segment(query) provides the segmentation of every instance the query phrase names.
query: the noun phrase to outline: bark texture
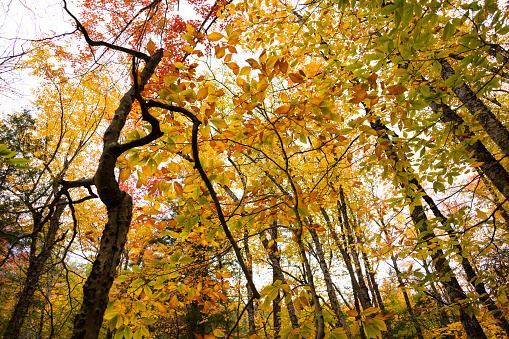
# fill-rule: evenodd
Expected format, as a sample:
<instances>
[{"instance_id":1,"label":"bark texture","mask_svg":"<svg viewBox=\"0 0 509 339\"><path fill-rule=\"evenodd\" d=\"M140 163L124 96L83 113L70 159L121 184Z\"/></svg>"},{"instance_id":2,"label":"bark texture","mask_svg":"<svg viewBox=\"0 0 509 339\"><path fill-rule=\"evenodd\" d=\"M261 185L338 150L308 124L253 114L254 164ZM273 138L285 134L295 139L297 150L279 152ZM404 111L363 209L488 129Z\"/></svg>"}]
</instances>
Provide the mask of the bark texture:
<instances>
[{"instance_id":1,"label":"bark texture","mask_svg":"<svg viewBox=\"0 0 509 339\"><path fill-rule=\"evenodd\" d=\"M333 225L331 221L329 216L326 211L322 206L320 209L335 243L336 246L339 250L347 268L350 277L353 290L356 295L358 295L360 288L352 265L350 256L346 250ZM364 298L361 302L363 309L368 308L369 302ZM339 217L341 212L338 212Z\"/></svg>"},{"instance_id":2,"label":"bark texture","mask_svg":"<svg viewBox=\"0 0 509 339\"><path fill-rule=\"evenodd\" d=\"M509 199L509 173L504 168L485 147L481 141L477 140L474 142L471 140L466 139L457 133L455 133L457 139L464 144L467 151L471 152L474 159L478 162L483 163L478 166L486 176L506 199ZM463 119L447 105L443 104L439 104L432 102L429 107L436 113L442 111L441 120L442 122L447 123L452 122L454 132L457 128L464 123ZM469 130L468 126L464 126L464 133L472 137L475 135Z\"/></svg>"},{"instance_id":3,"label":"bark texture","mask_svg":"<svg viewBox=\"0 0 509 339\"><path fill-rule=\"evenodd\" d=\"M336 326L341 327L345 330L347 338L352 339L353 338L348 325L341 309L341 306L337 297L332 280L329 269L327 265L323 251L322 245L320 241L316 231L309 222L308 224L308 228L315 246L315 250L317 255L320 268L322 272L325 283L330 304L337 318L337 322Z\"/></svg>"},{"instance_id":4,"label":"bark texture","mask_svg":"<svg viewBox=\"0 0 509 339\"><path fill-rule=\"evenodd\" d=\"M140 94L144 86L152 76L163 55L163 50L158 50L153 56L149 58L144 69L140 74L140 84L134 84L128 92L121 99L112 121L106 130L103 139L104 146L94 178L94 183L100 198L107 208L108 221L105 226L101 239L99 252L94 261L91 272L83 288L83 302L81 308L74 321L73 339L97 339L103 320L103 316L109 300L108 296L125 243L132 217L132 197L121 190L115 176L116 160L126 150L153 141L162 135L157 120L149 115ZM131 143L119 144L119 137L136 98L142 108L143 119L150 122L153 130L146 136Z\"/></svg>"},{"instance_id":5,"label":"bark texture","mask_svg":"<svg viewBox=\"0 0 509 339\"><path fill-rule=\"evenodd\" d=\"M350 223L347 211L346 202L344 192L341 185L339 189L340 197L340 203L341 201L340 209L342 216L343 223L342 224L346 230L347 235L349 252L354 264L359 286L359 297L361 304L364 309L371 307L372 304L369 295L369 291L365 282L361 267L359 256L355 247L356 243L355 239Z\"/></svg>"},{"instance_id":6,"label":"bark texture","mask_svg":"<svg viewBox=\"0 0 509 339\"><path fill-rule=\"evenodd\" d=\"M461 85L451 88L455 94L472 115L473 114L477 113L479 122L483 128L507 157L509 154L509 131L500 121L495 115L476 95L466 83L462 83ZM441 74L442 78L446 80L455 75L455 71L446 59L441 59L440 62L442 67Z\"/></svg>"},{"instance_id":7,"label":"bark texture","mask_svg":"<svg viewBox=\"0 0 509 339\"><path fill-rule=\"evenodd\" d=\"M429 255L432 259L435 270L438 274L448 296L452 302L459 302L468 300L466 295L454 274L446 259L442 249L436 246L437 242L437 237L430 225L418 197L412 196L406 196L412 202L411 211L411 218L419 235L428 245L429 251ZM462 305L459 304L460 320L465 331L469 339L484 339L486 336L475 315L471 317L466 313ZM388 151L395 164L400 160L392 146L390 138L388 134L389 129L378 120L371 123L373 129L384 131L383 139L389 141L390 146ZM414 177L406 183L402 181L401 185L407 192L411 192L415 195L419 194L419 187L411 188L410 185L414 179L417 182ZM411 173L412 172L402 167L402 171L406 172L411 179Z\"/></svg>"},{"instance_id":8,"label":"bark texture","mask_svg":"<svg viewBox=\"0 0 509 339\"><path fill-rule=\"evenodd\" d=\"M49 222L49 226L39 254L35 255L38 232L32 238L32 247L34 251L33 255L30 255L29 263L23 288L20 293L15 307L3 336L4 339L16 339L21 337L21 330L29 308L33 300L40 279L46 267L47 262L53 249L60 224L60 218L65 208L65 200L60 200L57 204L54 210L50 210L52 214ZM40 229L39 225L35 224L33 229Z\"/></svg>"},{"instance_id":9,"label":"bark texture","mask_svg":"<svg viewBox=\"0 0 509 339\"><path fill-rule=\"evenodd\" d=\"M440 248L434 248L429 254L433 261L434 268L439 275L441 283L444 287L449 298L454 302L460 302L467 299L466 295L445 258L445 255ZM436 243L436 236L433 230L429 227L427 218L425 214L422 206L415 206L411 214L412 221L418 230L420 235L430 248L433 248ZM459 317L468 339L482 339L487 338L475 315L471 317L467 314L462 305L458 305L460 314Z\"/></svg>"}]
</instances>

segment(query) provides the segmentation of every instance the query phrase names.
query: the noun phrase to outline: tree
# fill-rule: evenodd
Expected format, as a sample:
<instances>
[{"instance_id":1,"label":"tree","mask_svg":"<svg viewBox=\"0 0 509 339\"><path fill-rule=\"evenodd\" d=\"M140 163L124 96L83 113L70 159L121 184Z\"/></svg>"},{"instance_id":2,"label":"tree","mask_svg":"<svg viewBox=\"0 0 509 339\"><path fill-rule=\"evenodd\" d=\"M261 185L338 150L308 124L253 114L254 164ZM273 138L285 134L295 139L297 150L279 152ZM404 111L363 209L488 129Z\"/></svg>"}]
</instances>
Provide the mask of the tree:
<instances>
[{"instance_id":1,"label":"tree","mask_svg":"<svg viewBox=\"0 0 509 339\"><path fill-rule=\"evenodd\" d=\"M141 2L83 1L80 15L65 8L85 43L77 53L67 51L53 39L35 57L42 66L47 50L71 64L80 59L90 62L90 68L76 67L83 79L81 96L69 96L68 102L83 102L95 95L93 83L115 81L115 111L106 114L101 126L102 144L94 172L89 178L61 177L58 186L70 208L71 215L80 215L86 208L73 203L97 195L106 208L108 218L84 287L81 309L74 319L73 338L166 336L207 338L232 336L294 338L386 338L408 336L392 309L408 319L419 338L456 335L473 339L508 335L506 277L500 269L484 273L479 267L494 267L493 261L503 260L507 239L503 220L508 196L506 86L508 14L495 3L423 2L313 1L291 4L280 1L217 3L207 8L197 1L202 21L185 22L167 11L174 3L155 0ZM390 265L404 301L396 306L394 289L382 288L386 273L377 266ZM63 69L48 68L56 86L67 82ZM56 121L76 127L84 118L60 116ZM270 268L273 274L265 279L261 273ZM87 222L74 218L73 226ZM64 90L53 98L66 98ZM113 77L100 77L109 70Z\"/></svg>"}]
</instances>

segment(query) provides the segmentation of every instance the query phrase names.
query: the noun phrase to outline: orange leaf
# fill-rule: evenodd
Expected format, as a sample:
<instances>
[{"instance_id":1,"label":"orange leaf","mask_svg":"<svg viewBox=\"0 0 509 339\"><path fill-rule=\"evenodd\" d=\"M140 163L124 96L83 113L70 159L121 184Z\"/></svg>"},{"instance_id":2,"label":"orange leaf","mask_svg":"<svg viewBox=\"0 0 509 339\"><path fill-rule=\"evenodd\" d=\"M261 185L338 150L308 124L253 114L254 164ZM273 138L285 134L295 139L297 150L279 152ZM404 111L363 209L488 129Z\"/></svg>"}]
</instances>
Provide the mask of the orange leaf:
<instances>
[{"instance_id":1,"label":"orange leaf","mask_svg":"<svg viewBox=\"0 0 509 339\"><path fill-rule=\"evenodd\" d=\"M226 48L224 47L216 46L215 49L215 54L216 58L220 59L221 58L225 55Z\"/></svg>"},{"instance_id":2,"label":"orange leaf","mask_svg":"<svg viewBox=\"0 0 509 339\"><path fill-rule=\"evenodd\" d=\"M202 87L198 92L196 98L196 100L201 100L205 99L208 95L208 88L206 87Z\"/></svg>"},{"instance_id":3,"label":"orange leaf","mask_svg":"<svg viewBox=\"0 0 509 339\"><path fill-rule=\"evenodd\" d=\"M175 309L178 305L178 299L176 294L174 294L171 298L169 302L169 306L171 309Z\"/></svg>"},{"instance_id":4,"label":"orange leaf","mask_svg":"<svg viewBox=\"0 0 509 339\"><path fill-rule=\"evenodd\" d=\"M302 75L301 75L297 73L290 73L289 76L292 82L293 81L295 83L304 83L304 79L303 79Z\"/></svg>"},{"instance_id":5,"label":"orange leaf","mask_svg":"<svg viewBox=\"0 0 509 339\"><path fill-rule=\"evenodd\" d=\"M388 86L387 88L388 92L392 95L397 95L405 93L407 90L408 89L401 85L396 85L392 86Z\"/></svg>"},{"instance_id":6,"label":"orange leaf","mask_svg":"<svg viewBox=\"0 0 509 339\"><path fill-rule=\"evenodd\" d=\"M183 189L181 185L181 184L176 181L174 181L173 184L175 192L179 195L183 195Z\"/></svg>"},{"instance_id":7,"label":"orange leaf","mask_svg":"<svg viewBox=\"0 0 509 339\"><path fill-rule=\"evenodd\" d=\"M235 75L239 75L238 74L240 70L239 66L234 62L230 62L226 64L234 73Z\"/></svg>"},{"instance_id":8,"label":"orange leaf","mask_svg":"<svg viewBox=\"0 0 509 339\"><path fill-rule=\"evenodd\" d=\"M280 62L279 69L280 69L282 73L287 73L289 65L288 62L287 62L283 60L283 61Z\"/></svg>"},{"instance_id":9,"label":"orange leaf","mask_svg":"<svg viewBox=\"0 0 509 339\"><path fill-rule=\"evenodd\" d=\"M149 42L147 44L146 48L149 53L151 56L155 53L156 47L155 43L151 40L149 40Z\"/></svg>"},{"instance_id":10,"label":"orange leaf","mask_svg":"<svg viewBox=\"0 0 509 339\"><path fill-rule=\"evenodd\" d=\"M356 317L358 315L357 311L353 310L347 310L346 312L348 316L352 317Z\"/></svg>"},{"instance_id":11,"label":"orange leaf","mask_svg":"<svg viewBox=\"0 0 509 339\"><path fill-rule=\"evenodd\" d=\"M259 63L255 60L251 58L249 59L247 59L246 62L248 62L251 67L255 69L261 68L260 67Z\"/></svg>"},{"instance_id":12,"label":"orange leaf","mask_svg":"<svg viewBox=\"0 0 509 339\"><path fill-rule=\"evenodd\" d=\"M378 78L378 74L374 73L370 75L367 80L369 80L367 81L371 84L375 82L376 82L377 78Z\"/></svg>"},{"instance_id":13,"label":"orange leaf","mask_svg":"<svg viewBox=\"0 0 509 339\"><path fill-rule=\"evenodd\" d=\"M277 108L274 112L274 114L283 114L287 113L290 109L290 106L288 105L283 105L285 106L281 106Z\"/></svg>"}]
</instances>

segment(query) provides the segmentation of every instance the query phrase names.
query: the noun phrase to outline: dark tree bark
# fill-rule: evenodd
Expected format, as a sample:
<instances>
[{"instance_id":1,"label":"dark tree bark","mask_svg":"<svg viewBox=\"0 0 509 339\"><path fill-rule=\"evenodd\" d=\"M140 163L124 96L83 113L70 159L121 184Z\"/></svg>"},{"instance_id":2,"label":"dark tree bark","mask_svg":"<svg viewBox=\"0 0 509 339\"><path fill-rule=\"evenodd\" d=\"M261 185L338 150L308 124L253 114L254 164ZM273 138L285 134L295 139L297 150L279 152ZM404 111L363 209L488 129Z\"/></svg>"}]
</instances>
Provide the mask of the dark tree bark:
<instances>
[{"instance_id":1,"label":"dark tree bark","mask_svg":"<svg viewBox=\"0 0 509 339\"><path fill-rule=\"evenodd\" d=\"M432 294L436 305L439 310L439 321L442 327L447 327L451 322L450 318L447 313L444 307L446 304L441 293L438 290L433 281L430 281L430 285ZM428 263L425 259L423 267L427 276L428 276L432 273L429 270ZM454 337L451 335L445 337L448 339L452 339Z\"/></svg>"},{"instance_id":2,"label":"dark tree bark","mask_svg":"<svg viewBox=\"0 0 509 339\"><path fill-rule=\"evenodd\" d=\"M132 198L128 193L121 191L115 176L116 160L125 151L151 142L162 135L158 121L150 115L140 94L144 86L152 76L163 55L163 51L159 50L149 59L140 75L140 84L134 84L131 88L122 98L113 119L105 132L103 139L104 144L98 167L94 176L93 180L100 198L107 208L108 221L105 226L101 239L99 251L94 261L91 272L83 288L83 302L81 308L74 321L73 339L96 339L102 324L105 310L109 300L108 296L125 243L132 217ZM152 126L152 131L147 136L126 144L119 144L119 137L136 98L142 108L143 119L149 122Z\"/></svg>"},{"instance_id":3,"label":"dark tree bark","mask_svg":"<svg viewBox=\"0 0 509 339\"><path fill-rule=\"evenodd\" d=\"M506 199L509 199L509 173L504 168L493 156L486 148L481 141L478 140L473 143L463 137L457 133L455 133L457 139L464 144L467 151L472 153L472 157L478 162L482 163L479 167L486 176ZM447 105L443 104L438 104L433 102L428 106L436 113L442 111L441 120L442 122L447 123L452 122L454 132L459 126L464 124L463 119ZM468 126L464 126L465 134L473 136L473 133L469 130Z\"/></svg>"},{"instance_id":4,"label":"dark tree bark","mask_svg":"<svg viewBox=\"0 0 509 339\"><path fill-rule=\"evenodd\" d=\"M467 108L471 114L478 114L478 120L482 127L507 157L509 154L509 130L499 121L495 115L476 95L466 83L462 83L461 85L452 88L452 90L459 99ZM454 75L455 71L446 59L441 59L440 63L442 67L441 76L445 81Z\"/></svg>"},{"instance_id":5,"label":"dark tree bark","mask_svg":"<svg viewBox=\"0 0 509 339\"><path fill-rule=\"evenodd\" d=\"M331 221L329 216L326 211L322 206L320 209L323 216L330 231L336 246L339 250L347 268L350 278L354 294L359 294L360 288L352 265L350 256L338 235ZM369 300L363 299L361 301L362 308L365 309L369 307ZM341 213L342 212L338 211L338 216L340 219L339 221L341 222Z\"/></svg>"},{"instance_id":6,"label":"dark tree bark","mask_svg":"<svg viewBox=\"0 0 509 339\"><path fill-rule=\"evenodd\" d=\"M360 261L356 248L355 248L357 244L351 227L347 211L344 192L341 185L339 189L340 197L340 210L342 214L342 224L346 230L347 237L348 241L348 247L354 264L359 286L359 298L364 309L371 306L371 302L368 289L364 280L364 276L362 272Z\"/></svg>"},{"instance_id":7,"label":"dark tree bark","mask_svg":"<svg viewBox=\"0 0 509 339\"><path fill-rule=\"evenodd\" d=\"M444 287L449 298L454 303L468 300L466 295L454 274L446 259L442 249L436 246L437 240L436 235L431 227L418 197L419 191L417 187L411 189L410 184L413 176L407 168L400 169L405 172L409 178L408 182L399 184L404 188L407 193L407 197L411 203L411 218L419 235L428 246L430 250L429 256L432 258L435 271L439 274L441 283ZM486 336L475 315L471 317L466 313L462 305L459 304L460 320L465 331L469 339L484 339ZM395 165L400 160L392 146L390 138L388 134L389 130L379 119L371 122L372 129L384 131L382 138L388 141L390 146L388 151ZM411 191L413 195L408 195Z\"/></svg>"},{"instance_id":8,"label":"dark tree bark","mask_svg":"<svg viewBox=\"0 0 509 339\"><path fill-rule=\"evenodd\" d=\"M377 283L375 277L375 273L370 264L366 254L362 250L362 255L365 266L366 273L368 277L368 283L370 280L370 284L372 288L374 297L378 304L378 308L381 310L383 315L387 314L383 300ZM387 326L387 330L386 334L387 338L391 339L395 338L393 333L390 319L386 319L385 322Z\"/></svg>"},{"instance_id":9,"label":"dark tree bark","mask_svg":"<svg viewBox=\"0 0 509 339\"><path fill-rule=\"evenodd\" d=\"M22 327L39 282L40 278L44 272L46 264L57 241L56 237L60 224L60 218L65 208L65 200L56 198L55 202L56 206L49 211L50 215L49 226L41 248L39 254L36 254L37 248L37 239L41 232L37 232L32 236L31 251L29 259L29 264L22 290L19 295L15 307L3 336L4 339L15 339L20 338ZM38 223L45 223L45 220L37 217L35 219L34 229L42 229L43 225L38 225Z\"/></svg>"},{"instance_id":10,"label":"dark tree bark","mask_svg":"<svg viewBox=\"0 0 509 339\"><path fill-rule=\"evenodd\" d=\"M463 300L468 300L466 295L445 258L445 255L441 249L434 248L431 252L430 255L433 261L434 267L440 277L440 281L444 286L448 296L454 302L459 302ZM436 236L434 232L430 227L422 206L415 206L411 213L411 217L422 238L428 245L431 249L436 243ZM487 338L475 315L469 316L464 309L462 305L459 304L460 320L469 339L480 339Z\"/></svg>"},{"instance_id":11,"label":"dark tree bark","mask_svg":"<svg viewBox=\"0 0 509 339\"><path fill-rule=\"evenodd\" d=\"M341 306L337 297L332 280L329 269L327 265L323 251L322 245L316 231L313 227L309 221L308 224L308 228L313 241L315 246L315 250L317 255L319 264L323 275L330 303L333 310L336 315L337 319L336 327L341 327L346 331L347 338L351 339L353 338L348 325L341 309Z\"/></svg>"},{"instance_id":12,"label":"dark tree bark","mask_svg":"<svg viewBox=\"0 0 509 339\"><path fill-rule=\"evenodd\" d=\"M466 255L451 225L447 222L447 218L443 215L434 201L429 195L427 195L421 185L415 180L415 184L420 192L424 193L423 197L435 216L441 223L445 227L446 231L451 238L456 253L460 258L461 264L463 269L466 274L468 280L479 296L479 298L497 321L497 324L506 334L509 338L509 323L501 310L497 307L495 302L491 298L486 289L481 277L479 277Z\"/></svg>"},{"instance_id":13,"label":"dark tree bark","mask_svg":"<svg viewBox=\"0 0 509 339\"><path fill-rule=\"evenodd\" d=\"M273 320L274 336L273 334L274 339L277 339L281 338L280 332L281 330L281 318L280 314L281 310L281 296L279 292L273 302ZM278 248L276 240L278 237L278 231L276 226L271 229L271 236L274 242L270 249L270 251L274 256L278 256ZM273 274L273 283L280 279L279 278L278 274L274 268L272 272ZM280 281L283 282L283 280ZM292 305L293 307L293 302Z\"/></svg>"},{"instance_id":14,"label":"dark tree bark","mask_svg":"<svg viewBox=\"0 0 509 339\"><path fill-rule=\"evenodd\" d=\"M246 258L246 262L248 269L249 274L252 276L252 257L250 253L248 240L249 238L249 233L247 229L244 229L244 236L243 240L244 250ZM254 303L250 302L247 306L249 330L249 336L256 334L255 317L255 312ZM249 283L246 286L248 294L248 301L253 297L253 292Z\"/></svg>"}]
</instances>

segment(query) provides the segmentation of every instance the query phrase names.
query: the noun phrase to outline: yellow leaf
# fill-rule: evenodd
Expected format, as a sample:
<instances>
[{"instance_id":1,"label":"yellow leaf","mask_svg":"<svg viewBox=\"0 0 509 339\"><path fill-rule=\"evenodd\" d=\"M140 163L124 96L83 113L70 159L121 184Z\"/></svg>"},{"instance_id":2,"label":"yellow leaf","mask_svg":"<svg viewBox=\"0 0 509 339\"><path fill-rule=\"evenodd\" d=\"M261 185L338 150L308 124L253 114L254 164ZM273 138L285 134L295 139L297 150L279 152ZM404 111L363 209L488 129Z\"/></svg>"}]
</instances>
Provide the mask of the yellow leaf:
<instances>
[{"instance_id":1,"label":"yellow leaf","mask_svg":"<svg viewBox=\"0 0 509 339\"><path fill-rule=\"evenodd\" d=\"M488 219L488 215L483 211L479 209L476 210L477 214L477 217L482 220Z\"/></svg>"},{"instance_id":2,"label":"yellow leaf","mask_svg":"<svg viewBox=\"0 0 509 339\"><path fill-rule=\"evenodd\" d=\"M129 177L131 173L131 169L128 167L124 167L121 171L119 175L119 178L121 182L125 182Z\"/></svg>"},{"instance_id":3,"label":"yellow leaf","mask_svg":"<svg viewBox=\"0 0 509 339\"><path fill-rule=\"evenodd\" d=\"M236 39L241 36L242 31L238 30L235 31L228 35L228 39Z\"/></svg>"},{"instance_id":4,"label":"yellow leaf","mask_svg":"<svg viewBox=\"0 0 509 339\"><path fill-rule=\"evenodd\" d=\"M315 97L310 100L310 103L315 106L319 106L320 104L321 103L322 103L324 99L320 97Z\"/></svg>"},{"instance_id":5,"label":"yellow leaf","mask_svg":"<svg viewBox=\"0 0 509 339\"><path fill-rule=\"evenodd\" d=\"M217 41L223 38L224 37L221 33L216 32L209 34L207 37L208 40L211 41Z\"/></svg>"},{"instance_id":6,"label":"yellow leaf","mask_svg":"<svg viewBox=\"0 0 509 339\"><path fill-rule=\"evenodd\" d=\"M213 123L215 127L220 129L224 129L228 128L228 126L225 121L224 119L218 118L211 118L210 121L211 122Z\"/></svg>"},{"instance_id":7,"label":"yellow leaf","mask_svg":"<svg viewBox=\"0 0 509 339\"><path fill-rule=\"evenodd\" d=\"M179 69L186 69L187 67L181 62L177 62L173 64L175 65L174 66Z\"/></svg>"},{"instance_id":8,"label":"yellow leaf","mask_svg":"<svg viewBox=\"0 0 509 339\"><path fill-rule=\"evenodd\" d=\"M213 330L213 334L217 337L223 337L225 336L224 332L220 329L219 328L216 328Z\"/></svg>"}]
</instances>

